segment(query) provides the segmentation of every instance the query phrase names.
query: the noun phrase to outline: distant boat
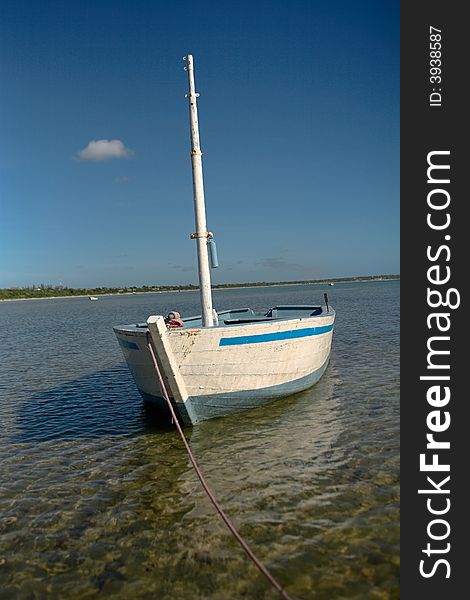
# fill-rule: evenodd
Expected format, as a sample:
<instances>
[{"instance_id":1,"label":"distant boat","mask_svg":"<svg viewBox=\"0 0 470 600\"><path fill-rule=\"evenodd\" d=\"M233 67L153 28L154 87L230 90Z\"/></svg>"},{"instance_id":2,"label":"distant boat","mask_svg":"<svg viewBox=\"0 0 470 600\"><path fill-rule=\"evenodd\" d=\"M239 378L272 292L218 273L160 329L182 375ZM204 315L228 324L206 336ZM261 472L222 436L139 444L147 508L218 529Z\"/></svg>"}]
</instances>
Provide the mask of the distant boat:
<instances>
[{"instance_id":1,"label":"distant boat","mask_svg":"<svg viewBox=\"0 0 470 600\"><path fill-rule=\"evenodd\" d=\"M98 300L98 297L94 296L89 296L89 300L94 301Z\"/></svg>"},{"instance_id":2,"label":"distant boat","mask_svg":"<svg viewBox=\"0 0 470 600\"><path fill-rule=\"evenodd\" d=\"M191 131L191 154L196 230L190 237L196 240L197 247L202 315L181 319L174 310L166 319L161 315L149 317L145 323L114 327L114 331L133 377L144 400L165 409L164 393L158 372L181 421L187 424L194 424L205 419L226 415L235 411L252 408L275 399L307 389L319 380L326 368L329 360L336 311L329 306L326 293L324 305L301 305L276 306L268 310L256 312L249 308L222 311L218 315L213 308L209 266L218 267L217 255L212 233L207 230L197 111L197 94L195 90L193 56L187 55L187 66L189 90L188 95ZM155 355L157 364L155 369L151 352Z\"/></svg>"},{"instance_id":3,"label":"distant boat","mask_svg":"<svg viewBox=\"0 0 470 600\"><path fill-rule=\"evenodd\" d=\"M331 282L327 285L332 286L336 285L332 282Z\"/></svg>"}]
</instances>

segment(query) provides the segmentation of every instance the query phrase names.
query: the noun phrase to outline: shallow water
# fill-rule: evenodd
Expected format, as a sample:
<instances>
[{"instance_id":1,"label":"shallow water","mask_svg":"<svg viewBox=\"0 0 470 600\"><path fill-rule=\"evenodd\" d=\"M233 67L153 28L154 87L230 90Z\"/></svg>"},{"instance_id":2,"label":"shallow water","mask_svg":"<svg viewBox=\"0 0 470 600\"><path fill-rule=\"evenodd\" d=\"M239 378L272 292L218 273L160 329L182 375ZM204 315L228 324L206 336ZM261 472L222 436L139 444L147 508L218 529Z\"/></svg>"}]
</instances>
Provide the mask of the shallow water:
<instances>
[{"instance_id":1,"label":"shallow water","mask_svg":"<svg viewBox=\"0 0 470 600\"><path fill-rule=\"evenodd\" d=\"M203 493L172 424L161 424L144 408L112 331L112 325L144 321L148 315L175 309L184 315L198 313L198 292L101 297L97 303L81 298L0 303L0 323L3 349L0 370L0 599L72 599L101 598L126 599L269 599L278 597L231 537ZM325 290L337 314L330 365L319 383L309 390L258 409L201 423L185 432L202 469L228 515L258 555L294 599L331 599L398 598L399 534L399 282L274 287L215 291L214 304L219 309L249 306L259 310L283 303L320 303Z\"/></svg>"}]
</instances>

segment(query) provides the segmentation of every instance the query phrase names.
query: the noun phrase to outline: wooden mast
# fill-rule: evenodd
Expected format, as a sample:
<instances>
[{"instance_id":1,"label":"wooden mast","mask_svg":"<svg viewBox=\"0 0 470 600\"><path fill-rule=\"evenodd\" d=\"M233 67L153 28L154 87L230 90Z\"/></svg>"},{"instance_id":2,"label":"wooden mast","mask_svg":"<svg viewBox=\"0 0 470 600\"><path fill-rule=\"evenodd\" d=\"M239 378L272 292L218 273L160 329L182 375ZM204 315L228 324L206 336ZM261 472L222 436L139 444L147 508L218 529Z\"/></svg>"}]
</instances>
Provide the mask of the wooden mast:
<instances>
[{"instance_id":1,"label":"wooden mast","mask_svg":"<svg viewBox=\"0 0 470 600\"><path fill-rule=\"evenodd\" d=\"M199 94L195 91L194 68L193 55L188 55L184 58L187 62L185 69L188 74L188 81L189 91L187 95L189 106L191 137L191 156L196 233L190 237L196 239L197 247L200 293L202 312L202 325L207 328L214 325L211 286L207 241L210 234L207 232L202 164L202 153L200 147L197 106L197 98Z\"/></svg>"}]
</instances>

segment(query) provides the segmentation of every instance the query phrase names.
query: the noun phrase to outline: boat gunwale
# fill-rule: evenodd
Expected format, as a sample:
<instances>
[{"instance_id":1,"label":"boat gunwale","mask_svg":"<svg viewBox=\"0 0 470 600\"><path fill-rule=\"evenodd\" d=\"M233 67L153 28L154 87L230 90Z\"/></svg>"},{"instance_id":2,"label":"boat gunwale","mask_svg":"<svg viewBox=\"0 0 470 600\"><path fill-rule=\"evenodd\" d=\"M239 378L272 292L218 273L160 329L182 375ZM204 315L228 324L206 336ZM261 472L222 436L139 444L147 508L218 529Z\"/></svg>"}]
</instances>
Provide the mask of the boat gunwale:
<instances>
[{"instance_id":1,"label":"boat gunwale","mask_svg":"<svg viewBox=\"0 0 470 600\"><path fill-rule=\"evenodd\" d=\"M269 318L266 320L254 320L251 322L227 324L223 323L210 327L203 327L202 325L192 326L186 326L187 322L200 320L201 316L194 316L186 318L185 325L183 328L168 329L169 335L181 334L184 332L191 332L205 330L228 330L233 331L238 328L246 329L246 327L268 325L274 323L280 323L288 321L297 322L313 319L318 319L333 318L334 323L336 313L334 309L329 307L327 311L325 306L320 306L323 312L317 315L297 316L284 316ZM136 324L129 324L112 327L117 334L118 333L141 336L145 335L148 330L147 323L138 323ZM319 308L319 306L303 305L295 305L295 308L302 309ZM247 309L235 309L232 311L229 310L218 313L219 317L224 314L229 314L236 311L242 311Z\"/></svg>"}]
</instances>

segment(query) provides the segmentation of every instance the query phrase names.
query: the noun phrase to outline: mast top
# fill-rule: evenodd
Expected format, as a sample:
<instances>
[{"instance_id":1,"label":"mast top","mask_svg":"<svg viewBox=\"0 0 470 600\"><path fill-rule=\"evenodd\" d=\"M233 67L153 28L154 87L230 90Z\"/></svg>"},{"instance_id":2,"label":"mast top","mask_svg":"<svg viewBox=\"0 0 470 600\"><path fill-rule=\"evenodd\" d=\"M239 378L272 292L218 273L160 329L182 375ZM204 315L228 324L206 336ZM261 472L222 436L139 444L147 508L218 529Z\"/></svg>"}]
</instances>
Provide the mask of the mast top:
<instances>
[{"instance_id":1,"label":"mast top","mask_svg":"<svg viewBox=\"0 0 470 600\"><path fill-rule=\"evenodd\" d=\"M184 55L183 59L187 64L185 65L184 70L186 71L190 70L194 70L194 59L192 54L189 54L185 56Z\"/></svg>"}]
</instances>

